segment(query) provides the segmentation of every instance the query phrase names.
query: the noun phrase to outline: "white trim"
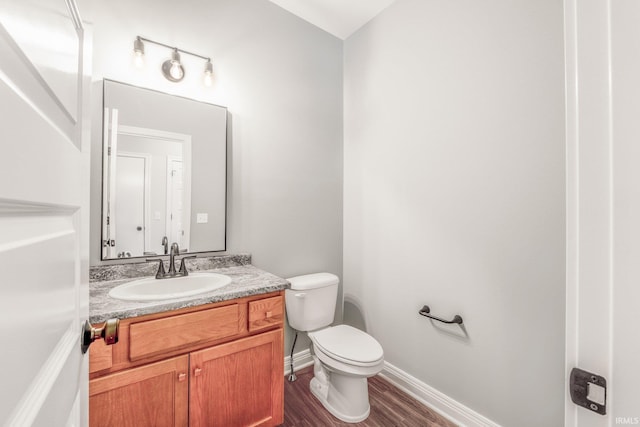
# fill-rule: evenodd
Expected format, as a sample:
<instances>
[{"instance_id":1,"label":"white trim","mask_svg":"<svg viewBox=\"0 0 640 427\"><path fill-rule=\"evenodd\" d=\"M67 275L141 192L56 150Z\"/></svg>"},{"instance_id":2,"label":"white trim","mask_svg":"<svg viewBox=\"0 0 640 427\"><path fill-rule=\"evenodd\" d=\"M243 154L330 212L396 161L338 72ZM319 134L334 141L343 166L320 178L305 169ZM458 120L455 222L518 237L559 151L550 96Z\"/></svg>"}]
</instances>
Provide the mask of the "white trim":
<instances>
[{"instance_id":1,"label":"white trim","mask_svg":"<svg viewBox=\"0 0 640 427\"><path fill-rule=\"evenodd\" d=\"M137 137L149 138L166 141L182 143L187 142L191 143L191 135L166 131L155 129L124 125L120 125L117 131L119 135L123 135Z\"/></svg>"},{"instance_id":2,"label":"white trim","mask_svg":"<svg viewBox=\"0 0 640 427\"><path fill-rule=\"evenodd\" d=\"M173 203L173 178L171 173L173 169L172 163L178 161L182 163L182 187L182 203L183 207L182 212L182 229L183 235L180 241L180 251L187 250L192 252L190 244L191 220L191 147L191 142L183 142L183 156L167 155L166 178L166 206L165 235L171 239L171 231L173 227L173 219L171 218Z\"/></svg>"},{"instance_id":3,"label":"white trim","mask_svg":"<svg viewBox=\"0 0 640 427\"><path fill-rule=\"evenodd\" d=\"M485 417L398 368L385 360L383 370L379 375L404 392L408 394L445 418L460 426L473 427L500 427L500 425ZM293 354L294 371L298 371L314 364L310 350L306 349ZM290 356L284 356L285 377L290 374Z\"/></svg>"},{"instance_id":4,"label":"white trim","mask_svg":"<svg viewBox=\"0 0 640 427\"><path fill-rule=\"evenodd\" d=\"M80 390L76 395L69 417L66 423L66 427L82 427L80 404L81 396Z\"/></svg>"},{"instance_id":5,"label":"white trim","mask_svg":"<svg viewBox=\"0 0 640 427\"><path fill-rule=\"evenodd\" d=\"M494 422L423 382L385 361L383 370L379 375L401 390L405 392L444 417L458 425L470 427L500 427L500 425Z\"/></svg>"},{"instance_id":6,"label":"white trim","mask_svg":"<svg viewBox=\"0 0 640 427\"><path fill-rule=\"evenodd\" d=\"M79 328L73 321L66 332L62 335L60 340L48 359L46 360L6 422L4 426L28 426L32 425L48 397L50 392L65 366L66 361L74 350L79 352L78 345Z\"/></svg>"},{"instance_id":7,"label":"white trim","mask_svg":"<svg viewBox=\"0 0 640 427\"><path fill-rule=\"evenodd\" d=\"M566 160L566 210L567 238L566 251L565 378L565 409L564 426L571 427L586 425L603 426L613 424L611 412L614 397L613 370L614 309L613 305L614 277L614 191L612 83L611 1L593 2L581 2L577 0L565 0ZM603 417L596 416L572 403L569 392L570 371L574 366L596 372L607 379L607 415Z\"/></svg>"},{"instance_id":8,"label":"white trim","mask_svg":"<svg viewBox=\"0 0 640 427\"><path fill-rule=\"evenodd\" d=\"M4 26L0 24L0 55L3 59L3 65L0 71L0 79L24 102L68 142L79 148L74 138L77 119L66 107L57 94L51 87Z\"/></svg>"},{"instance_id":9,"label":"white trim","mask_svg":"<svg viewBox=\"0 0 640 427\"><path fill-rule=\"evenodd\" d=\"M314 364L313 359L309 349L306 349L293 355L294 371L298 371L307 367ZM285 356L284 360L285 372L285 376L290 374L291 372L290 368L291 358L290 356Z\"/></svg>"},{"instance_id":10,"label":"white trim","mask_svg":"<svg viewBox=\"0 0 640 427\"><path fill-rule=\"evenodd\" d=\"M107 221L105 215L109 218L107 229L107 240L111 241L116 239L116 223L115 219L116 207L116 176L117 166L118 116L119 112L118 109L112 108L109 128L110 130L107 144L108 150L107 157L108 155L108 175L102 179L106 182L107 188L107 197L108 203L106 211L103 208L103 221ZM109 245L107 251L109 258L116 258L116 250L114 246Z\"/></svg>"},{"instance_id":11,"label":"white trim","mask_svg":"<svg viewBox=\"0 0 640 427\"><path fill-rule=\"evenodd\" d=\"M102 223L101 246L102 259L106 259L112 257L112 252L110 246L108 246L104 243L110 240L109 229L106 218L109 216L109 211L110 207L109 202L109 169L110 155L108 154L109 146L109 126L103 126L103 146L102 169L103 173L102 184L102 205L101 209L102 215ZM110 112L109 108L104 108L103 115L104 123L110 123Z\"/></svg>"},{"instance_id":12,"label":"white trim","mask_svg":"<svg viewBox=\"0 0 640 427\"><path fill-rule=\"evenodd\" d=\"M607 369L609 377L606 393L605 409L609 408L611 413L614 406L616 390L614 372L614 338L615 318L614 314L615 300L615 278L617 266L615 262L615 222L616 218L615 211L615 185L614 138L613 85L613 64L612 53L613 49L612 36L612 0L607 0L607 30L606 34L607 42L607 107L608 147L608 236L608 311L608 339L606 344L608 348L607 361ZM626 228L630 225L621 222ZM609 421L614 417L609 414Z\"/></svg>"},{"instance_id":13,"label":"white trim","mask_svg":"<svg viewBox=\"0 0 640 427\"><path fill-rule=\"evenodd\" d=\"M29 201L0 198L0 215L5 216L13 216L33 214L54 216L59 215L70 216L78 210L78 206L74 206L56 205L44 203L40 203Z\"/></svg>"},{"instance_id":14,"label":"white trim","mask_svg":"<svg viewBox=\"0 0 640 427\"><path fill-rule=\"evenodd\" d=\"M182 158L183 166L183 231L184 233L182 241L185 249L193 252L190 242L191 224L192 187L192 148L191 139L189 136L189 140L183 143L183 154Z\"/></svg>"},{"instance_id":15,"label":"white trim","mask_svg":"<svg viewBox=\"0 0 640 427\"><path fill-rule=\"evenodd\" d=\"M183 162L181 156L167 155L166 158L166 167L165 176L166 180L165 187L165 230L164 235L168 237L169 243L171 245L174 241L172 234L172 229L174 228L173 213L173 177L173 163L177 161ZM183 244L180 239L176 238L174 242L179 243L183 250L188 247ZM183 180L184 178L184 169L183 171Z\"/></svg>"},{"instance_id":16,"label":"white trim","mask_svg":"<svg viewBox=\"0 0 640 427\"><path fill-rule=\"evenodd\" d=\"M578 52L577 5L576 0L564 0L565 60L565 106L566 140L565 144L566 218L566 242L565 257L566 263L565 320L565 403L564 426L569 427L577 427L577 405L573 404L569 392L568 382L570 370L577 365L578 355L578 297L580 233L579 214L579 184L580 180L579 159L580 155L578 142L580 129L579 116L578 69Z\"/></svg>"}]
</instances>

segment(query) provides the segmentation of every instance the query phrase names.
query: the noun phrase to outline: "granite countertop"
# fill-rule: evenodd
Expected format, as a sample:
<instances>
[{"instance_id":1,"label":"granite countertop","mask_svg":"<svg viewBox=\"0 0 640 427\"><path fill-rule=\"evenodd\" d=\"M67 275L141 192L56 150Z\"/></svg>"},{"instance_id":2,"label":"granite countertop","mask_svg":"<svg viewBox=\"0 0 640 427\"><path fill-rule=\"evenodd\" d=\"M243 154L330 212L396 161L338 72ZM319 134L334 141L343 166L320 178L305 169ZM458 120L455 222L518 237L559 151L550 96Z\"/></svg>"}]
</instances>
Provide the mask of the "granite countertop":
<instances>
[{"instance_id":1,"label":"granite countertop","mask_svg":"<svg viewBox=\"0 0 640 427\"><path fill-rule=\"evenodd\" d=\"M90 323L101 323L110 318L117 318L122 319L190 307L283 290L290 287L289 281L257 268L250 264L251 259L249 255L230 256L203 258L187 260L187 267L189 272L213 272L229 276L232 280L230 284L210 292L183 298L148 302L124 301L112 298L108 294L111 289L124 283L143 277L153 277L157 268L156 264L126 264L92 267L90 274Z\"/></svg>"}]
</instances>

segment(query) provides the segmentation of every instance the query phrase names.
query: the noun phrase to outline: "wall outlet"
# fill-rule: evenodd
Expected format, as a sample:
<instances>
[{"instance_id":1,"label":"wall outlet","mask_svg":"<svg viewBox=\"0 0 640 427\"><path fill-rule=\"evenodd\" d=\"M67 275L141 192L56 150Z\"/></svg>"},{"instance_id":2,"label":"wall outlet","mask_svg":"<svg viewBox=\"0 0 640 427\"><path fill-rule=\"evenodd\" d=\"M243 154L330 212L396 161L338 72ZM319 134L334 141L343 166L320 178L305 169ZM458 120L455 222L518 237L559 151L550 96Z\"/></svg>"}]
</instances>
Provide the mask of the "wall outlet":
<instances>
[{"instance_id":1,"label":"wall outlet","mask_svg":"<svg viewBox=\"0 0 640 427\"><path fill-rule=\"evenodd\" d=\"M204 223L208 223L208 213L198 213L196 219L198 224Z\"/></svg>"}]
</instances>

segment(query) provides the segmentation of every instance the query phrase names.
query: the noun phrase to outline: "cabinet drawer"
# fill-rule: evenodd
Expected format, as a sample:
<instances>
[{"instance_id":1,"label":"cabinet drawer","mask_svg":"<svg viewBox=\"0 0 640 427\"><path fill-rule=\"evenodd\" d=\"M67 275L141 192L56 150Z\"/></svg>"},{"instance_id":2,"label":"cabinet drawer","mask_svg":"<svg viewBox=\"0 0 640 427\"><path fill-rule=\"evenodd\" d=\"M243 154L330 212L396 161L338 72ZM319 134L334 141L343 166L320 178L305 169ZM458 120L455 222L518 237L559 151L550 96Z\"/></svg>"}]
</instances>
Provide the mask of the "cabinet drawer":
<instances>
[{"instance_id":1,"label":"cabinet drawer","mask_svg":"<svg viewBox=\"0 0 640 427\"><path fill-rule=\"evenodd\" d=\"M233 336L240 332L240 313L238 304L226 306L154 320L131 324L129 335L129 357L132 361L146 357L175 350L192 345Z\"/></svg>"},{"instance_id":2,"label":"cabinet drawer","mask_svg":"<svg viewBox=\"0 0 640 427\"><path fill-rule=\"evenodd\" d=\"M283 305L283 298L278 296L249 302L249 331L252 332L283 324L284 314Z\"/></svg>"}]
</instances>

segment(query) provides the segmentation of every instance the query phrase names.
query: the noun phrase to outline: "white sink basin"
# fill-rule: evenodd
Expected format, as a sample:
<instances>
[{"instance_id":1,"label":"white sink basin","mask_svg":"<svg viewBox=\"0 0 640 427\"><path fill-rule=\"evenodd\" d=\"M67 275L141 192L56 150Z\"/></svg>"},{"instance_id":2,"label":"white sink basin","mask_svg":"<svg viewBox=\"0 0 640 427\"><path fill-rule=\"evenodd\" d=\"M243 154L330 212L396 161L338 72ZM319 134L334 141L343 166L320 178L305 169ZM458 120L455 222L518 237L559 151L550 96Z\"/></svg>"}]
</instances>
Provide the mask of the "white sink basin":
<instances>
[{"instance_id":1,"label":"white sink basin","mask_svg":"<svg viewBox=\"0 0 640 427\"><path fill-rule=\"evenodd\" d=\"M109 293L110 297L122 300L133 301L154 301L186 297L209 292L227 285L231 282L231 278L225 275L214 273L193 273L185 277L183 276L165 279L147 278L134 281L123 284L112 289Z\"/></svg>"}]
</instances>

